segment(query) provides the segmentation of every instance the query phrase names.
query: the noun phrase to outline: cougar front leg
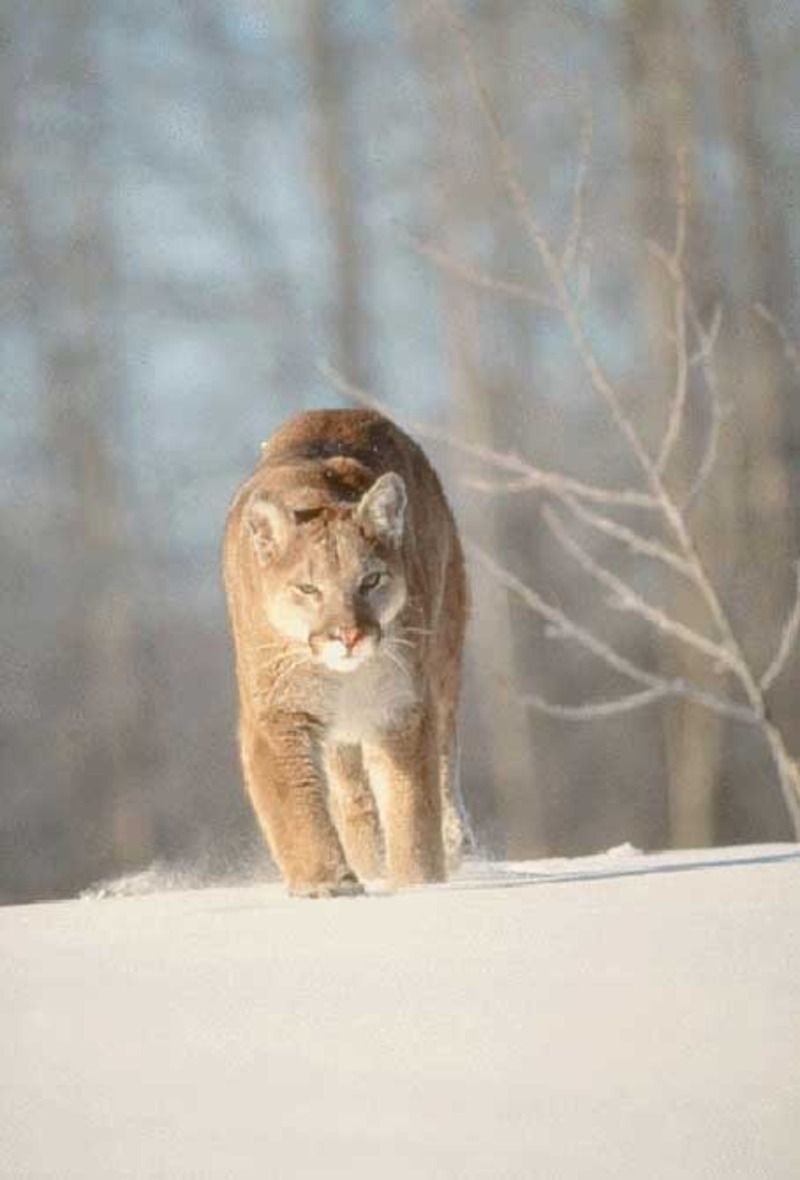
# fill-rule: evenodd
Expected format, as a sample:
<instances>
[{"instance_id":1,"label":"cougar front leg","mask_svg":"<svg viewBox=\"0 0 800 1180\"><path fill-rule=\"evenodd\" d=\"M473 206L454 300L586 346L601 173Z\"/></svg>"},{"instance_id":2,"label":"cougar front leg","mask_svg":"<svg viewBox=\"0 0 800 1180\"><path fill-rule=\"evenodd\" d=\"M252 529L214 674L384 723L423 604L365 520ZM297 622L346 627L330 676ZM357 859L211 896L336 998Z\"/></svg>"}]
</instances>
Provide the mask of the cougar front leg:
<instances>
[{"instance_id":1,"label":"cougar front leg","mask_svg":"<svg viewBox=\"0 0 800 1180\"><path fill-rule=\"evenodd\" d=\"M325 751L325 767L328 779L330 808L348 861L362 880L373 880L381 876L383 869L382 838L376 802L365 773L360 745L331 744Z\"/></svg>"},{"instance_id":2,"label":"cougar front leg","mask_svg":"<svg viewBox=\"0 0 800 1180\"><path fill-rule=\"evenodd\" d=\"M413 715L403 729L382 735L381 740L364 744L365 764L371 781L382 802L388 878L394 886L444 880L445 876L438 756L435 727L429 714L421 712Z\"/></svg>"},{"instance_id":3,"label":"cougar front leg","mask_svg":"<svg viewBox=\"0 0 800 1180\"><path fill-rule=\"evenodd\" d=\"M242 762L249 794L262 829L290 893L303 896L326 896L363 891L355 875L349 867L327 808L318 744L312 720L302 714L278 714L262 721L254 736L242 744Z\"/></svg>"}]
</instances>

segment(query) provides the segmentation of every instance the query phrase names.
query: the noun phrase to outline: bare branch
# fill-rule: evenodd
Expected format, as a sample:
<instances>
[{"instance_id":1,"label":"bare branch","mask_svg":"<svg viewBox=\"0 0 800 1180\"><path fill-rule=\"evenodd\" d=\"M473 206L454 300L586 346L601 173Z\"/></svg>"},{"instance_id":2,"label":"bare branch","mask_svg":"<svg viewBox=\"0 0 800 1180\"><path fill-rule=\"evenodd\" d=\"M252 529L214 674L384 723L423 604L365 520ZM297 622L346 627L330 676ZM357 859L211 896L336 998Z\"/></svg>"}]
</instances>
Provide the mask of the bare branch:
<instances>
[{"instance_id":1,"label":"bare branch","mask_svg":"<svg viewBox=\"0 0 800 1180\"><path fill-rule=\"evenodd\" d=\"M484 491L516 493L537 488L548 490L559 496L569 494L598 503L614 504L653 510L657 507L656 501L647 494L628 489L607 489L586 483L557 472L540 469L512 453L502 452L484 445L461 440L434 426L417 421L407 423L408 430L430 440L443 443L462 453L483 461L514 476L511 480L501 482L473 479L467 481L469 486ZM318 365L321 374L346 397L389 418L393 416L386 405L351 382L325 361Z\"/></svg>"},{"instance_id":2,"label":"bare branch","mask_svg":"<svg viewBox=\"0 0 800 1180\"><path fill-rule=\"evenodd\" d=\"M633 422L623 407L618 390L605 372L591 345L574 299L555 255L538 221L522 183L510 144L504 135L499 119L480 76L469 34L448 0L438 0L462 45L462 53L476 98L481 108L495 144L501 174L511 202L547 273L575 349L593 389L605 404L612 419L623 436L647 480L652 493L687 560L694 567L696 584L705 601L726 646L716 649L724 654L724 662L735 671L752 707L763 712L759 689L714 586L706 572L685 519L679 507L672 499Z\"/></svg>"},{"instance_id":3,"label":"bare branch","mask_svg":"<svg viewBox=\"0 0 800 1180\"><path fill-rule=\"evenodd\" d=\"M544 513L546 523L564 549L574 557L582 567L593 579L612 591L617 606L634 612L658 630L679 640L710 658L714 663L732 667L737 667L735 658L727 648L707 638L649 603L621 579L592 558L581 545L570 536L557 514L548 508Z\"/></svg>"},{"instance_id":4,"label":"bare branch","mask_svg":"<svg viewBox=\"0 0 800 1180\"><path fill-rule=\"evenodd\" d=\"M609 644L575 621L559 608L547 602L534 590L498 563L481 548L473 543L467 543L467 550L495 579L541 618L561 636L575 641L617 672L645 686L646 693L634 694L629 699L643 705L660 697L682 697L691 700L733 720L756 723L761 719L749 706L736 704L682 680L668 680L652 673L619 653ZM522 699L534 707L544 707L544 711L556 712L562 709L584 709L585 706L562 706L549 703L537 696ZM609 713L614 702L606 702Z\"/></svg>"},{"instance_id":5,"label":"bare branch","mask_svg":"<svg viewBox=\"0 0 800 1180\"><path fill-rule=\"evenodd\" d=\"M575 301L565 277L562 266L537 218L527 193L520 180L520 174L511 145L504 133L499 118L483 81L467 28L448 0L436 0L459 40L472 88L494 143L502 179L511 203L544 268L553 289L557 306L569 331L571 340L592 387L606 405L612 419L625 438L640 466L656 492L661 490L659 476L634 424L623 408L617 391L604 370L590 343Z\"/></svg>"},{"instance_id":6,"label":"bare branch","mask_svg":"<svg viewBox=\"0 0 800 1180\"><path fill-rule=\"evenodd\" d=\"M694 479L682 503L684 511L694 502L709 478L717 457L722 426L725 414L723 402L719 389L714 358L714 351L722 319L721 306L716 306L708 329L703 327L693 300L688 298L688 311L699 345L695 355L701 367L709 401L711 419L705 447Z\"/></svg>"},{"instance_id":7,"label":"bare branch","mask_svg":"<svg viewBox=\"0 0 800 1180\"><path fill-rule=\"evenodd\" d=\"M536 614L557 630L559 634L572 639L591 652L607 665L624 676L649 688L661 687L664 683L659 677L636 664L572 619L559 608L547 602L535 591L498 563L477 545L468 542L466 547L475 559L500 583Z\"/></svg>"},{"instance_id":8,"label":"bare branch","mask_svg":"<svg viewBox=\"0 0 800 1180\"><path fill-rule=\"evenodd\" d=\"M686 283L682 265L686 234L687 193L686 150L682 146L677 153L676 213L675 243L671 255L662 255L657 246L651 244L651 249L664 263L673 287L673 334L675 357L675 374L668 419L664 437L656 462L656 469L661 475L665 471L683 426L688 390L689 363L686 332Z\"/></svg>"},{"instance_id":9,"label":"bare branch","mask_svg":"<svg viewBox=\"0 0 800 1180\"><path fill-rule=\"evenodd\" d=\"M800 764L788 753L780 731L772 724L766 721L764 728L766 738L773 760L778 772L782 794L796 834L800 833Z\"/></svg>"},{"instance_id":10,"label":"bare branch","mask_svg":"<svg viewBox=\"0 0 800 1180\"><path fill-rule=\"evenodd\" d=\"M560 473L534 468L522 461L527 470L526 474L515 480L504 481L492 481L474 477L464 480L466 486L485 492L519 493L530 489L541 489L549 491L560 498L570 495L592 502L654 510L658 505L648 494L626 489L607 489L587 484ZM477 444L466 443L451 437L439 435L439 441L445 442L457 449L500 466L505 466L507 460L514 460L514 456L493 452ZM426 431L416 430L422 435Z\"/></svg>"},{"instance_id":11,"label":"bare branch","mask_svg":"<svg viewBox=\"0 0 800 1180\"><path fill-rule=\"evenodd\" d=\"M702 367L704 359L713 356L722 322L722 309L720 303L716 304L710 319L708 328L704 329L693 301L690 296L688 309L692 324L700 342L697 348L690 358L690 365Z\"/></svg>"},{"instance_id":12,"label":"bare branch","mask_svg":"<svg viewBox=\"0 0 800 1180\"><path fill-rule=\"evenodd\" d=\"M557 304L553 298L523 283L496 277L475 266L455 257L440 246L424 240L404 229L403 235L416 253L430 260L440 269L467 284L482 291L496 293L546 309L557 310Z\"/></svg>"},{"instance_id":13,"label":"bare branch","mask_svg":"<svg viewBox=\"0 0 800 1180\"><path fill-rule=\"evenodd\" d=\"M481 78L467 29L447 0L437 0L461 43L462 53L474 92L495 144L500 171L511 202L546 271L577 354L593 389L605 404L612 419L622 434L639 465L665 518L687 559L694 566L696 583L725 642L724 660L736 673L753 708L763 708L757 685L717 593L705 570L681 510L671 497L633 422L623 407L618 391L605 372L591 345L574 299L555 255L538 221L522 183L510 144L503 133L501 124Z\"/></svg>"},{"instance_id":14,"label":"bare branch","mask_svg":"<svg viewBox=\"0 0 800 1180\"><path fill-rule=\"evenodd\" d=\"M536 694L528 693L519 697L520 703L547 715L568 720L590 720L604 718L628 712L663 700L670 696L667 684L609 700L595 701L580 705L569 705L549 701Z\"/></svg>"},{"instance_id":15,"label":"bare branch","mask_svg":"<svg viewBox=\"0 0 800 1180\"><path fill-rule=\"evenodd\" d=\"M729 719L750 724L758 723L758 716L746 706L733 703L681 680L664 681L652 688L608 700L590 702L580 705L566 705L548 701L536 694L525 694L519 698L521 703L548 715L570 720L592 720L617 715L669 699L687 699Z\"/></svg>"},{"instance_id":16,"label":"bare branch","mask_svg":"<svg viewBox=\"0 0 800 1180\"><path fill-rule=\"evenodd\" d=\"M581 101L582 119L578 149L578 160L573 188L571 221L560 260L561 271L566 275L572 268L576 260L580 246L583 231L584 209L586 184L590 167L594 132L593 110L586 87L584 87Z\"/></svg>"},{"instance_id":17,"label":"bare branch","mask_svg":"<svg viewBox=\"0 0 800 1180\"><path fill-rule=\"evenodd\" d=\"M683 698L708 709L726 718L750 724L761 725L760 715L748 705L735 703L719 697L715 694L701 689L694 685L682 680L671 681L671 695L677 698Z\"/></svg>"},{"instance_id":18,"label":"bare branch","mask_svg":"<svg viewBox=\"0 0 800 1180\"><path fill-rule=\"evenodd\" d=\"M783 347L784 356L792 368L796 376L800 381L800 349L790 336L783 322L761 302L754 304L754 310L764 322L769 325L780 341Z\"/></svg>"},{"instance_id":19,"label":"bare branch","mask_svg":"<svg viewBox=\"0 0 800 1180\"><path fill-rule=\"evenodd\" d=\"M654 538L644 537L634 530L602 514L589 509L574 497L564 493L560 498L575 516L590 527L619 541L635 552L661 561L692 580L695 574L692 565L676 551L662 544Z\"/></svg>"},{"instance_id":20,"label":"bare branch","mask_svg":"<svg viewBox=\"0 0 800 1180\"><path fill-rule=\"evenodd\" d=\"M681 143L678 147L676 153L676 214L675 237L672 256L677 267L681 269L685 250L687 227L689 185L688 180L688 149L686 143Z\"/></svg>"},{"instance_id":21,"label":"bare branch","mask_svg":"<svg viewBox=\"0 0 800 1180\"><path fill-rule=\"evenodd\" d=\"M800 632L800 562L795 562L796 585L794 602L783 626L778 647L774 656L768 667L760 679L759 686L762 692L766 692L781 674L796 643Z\"/></svg>"}]
</instances>

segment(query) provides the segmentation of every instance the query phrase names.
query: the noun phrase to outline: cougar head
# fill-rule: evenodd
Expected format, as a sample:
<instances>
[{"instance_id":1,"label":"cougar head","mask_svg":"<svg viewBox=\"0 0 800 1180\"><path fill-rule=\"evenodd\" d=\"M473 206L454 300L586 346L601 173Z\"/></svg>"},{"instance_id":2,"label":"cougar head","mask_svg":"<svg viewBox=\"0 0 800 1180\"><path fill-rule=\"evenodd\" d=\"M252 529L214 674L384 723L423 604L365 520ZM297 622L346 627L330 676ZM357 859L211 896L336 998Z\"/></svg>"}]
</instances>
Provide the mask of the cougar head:
<instances>
[{"instance_id":1,"label":"cougar head","mask_svg":"<svg viewBox=\"0 0 800 1180\"><path fill-rule=\"evenodd\" d=\"M387 629L403 608L407 593L401 550L407 502L405 484L398 474L388 473L380 477L356 504L292 512L278 494L256 491L245 509L250 538L259 566L264 609L269 625L285 639L309 649L312 658L334 671L347 674L372 657L385 640Z\"/></svg>"}]
</instances>

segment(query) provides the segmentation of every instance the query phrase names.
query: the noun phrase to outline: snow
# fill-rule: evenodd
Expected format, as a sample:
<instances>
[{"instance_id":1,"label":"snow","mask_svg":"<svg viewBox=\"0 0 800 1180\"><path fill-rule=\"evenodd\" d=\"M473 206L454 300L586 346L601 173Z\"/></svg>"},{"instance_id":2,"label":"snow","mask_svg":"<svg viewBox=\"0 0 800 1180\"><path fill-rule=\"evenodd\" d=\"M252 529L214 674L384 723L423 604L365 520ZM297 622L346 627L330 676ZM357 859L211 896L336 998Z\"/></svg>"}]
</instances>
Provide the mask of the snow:
<instances>
[{"instance_id":1,"label":"snow","mask_svg":"<svg viewBox=\"0 0 800 1180\"><path fill-rule=\"evenodd\" d=\"M457 881L398 894L318 902L289 899L276 884L187 889L0 909L0 1175L11 1180L292 1180L296 1177L524 1180L796 1180L800 1169L800 851L791 845L645 856L626 845L600 857L471 867Z\"/></svg>"}]
</instances>

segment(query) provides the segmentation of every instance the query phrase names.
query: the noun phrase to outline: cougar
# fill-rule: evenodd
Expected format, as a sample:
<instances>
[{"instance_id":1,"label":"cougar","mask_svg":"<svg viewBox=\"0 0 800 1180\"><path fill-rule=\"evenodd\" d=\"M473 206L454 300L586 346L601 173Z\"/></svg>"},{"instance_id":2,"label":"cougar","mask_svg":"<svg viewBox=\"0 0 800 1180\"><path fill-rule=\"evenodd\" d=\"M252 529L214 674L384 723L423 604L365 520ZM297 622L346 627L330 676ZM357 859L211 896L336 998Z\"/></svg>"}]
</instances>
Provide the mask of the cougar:
<instances>
[{"instance_id":1,"label":"cougar","mask_svg":"<svg viewBox=\"0 0 800 1180\"><path fill-rule=\"evenodd\" d=\"M326 410L303 413L289 421L265 444L254 474L240 489L229 512L224 541L224 578L235 649L239 704L239 747L247 791L273 857L292 895L320 897L363 892L363 883L386 877L392 888L442 880L459 858L468 838L456 780L456 724L463 641L468 607L463 556L454 520L437 476L419 446L387 419L369 410Z\"/></svg>"}]
</instances>

